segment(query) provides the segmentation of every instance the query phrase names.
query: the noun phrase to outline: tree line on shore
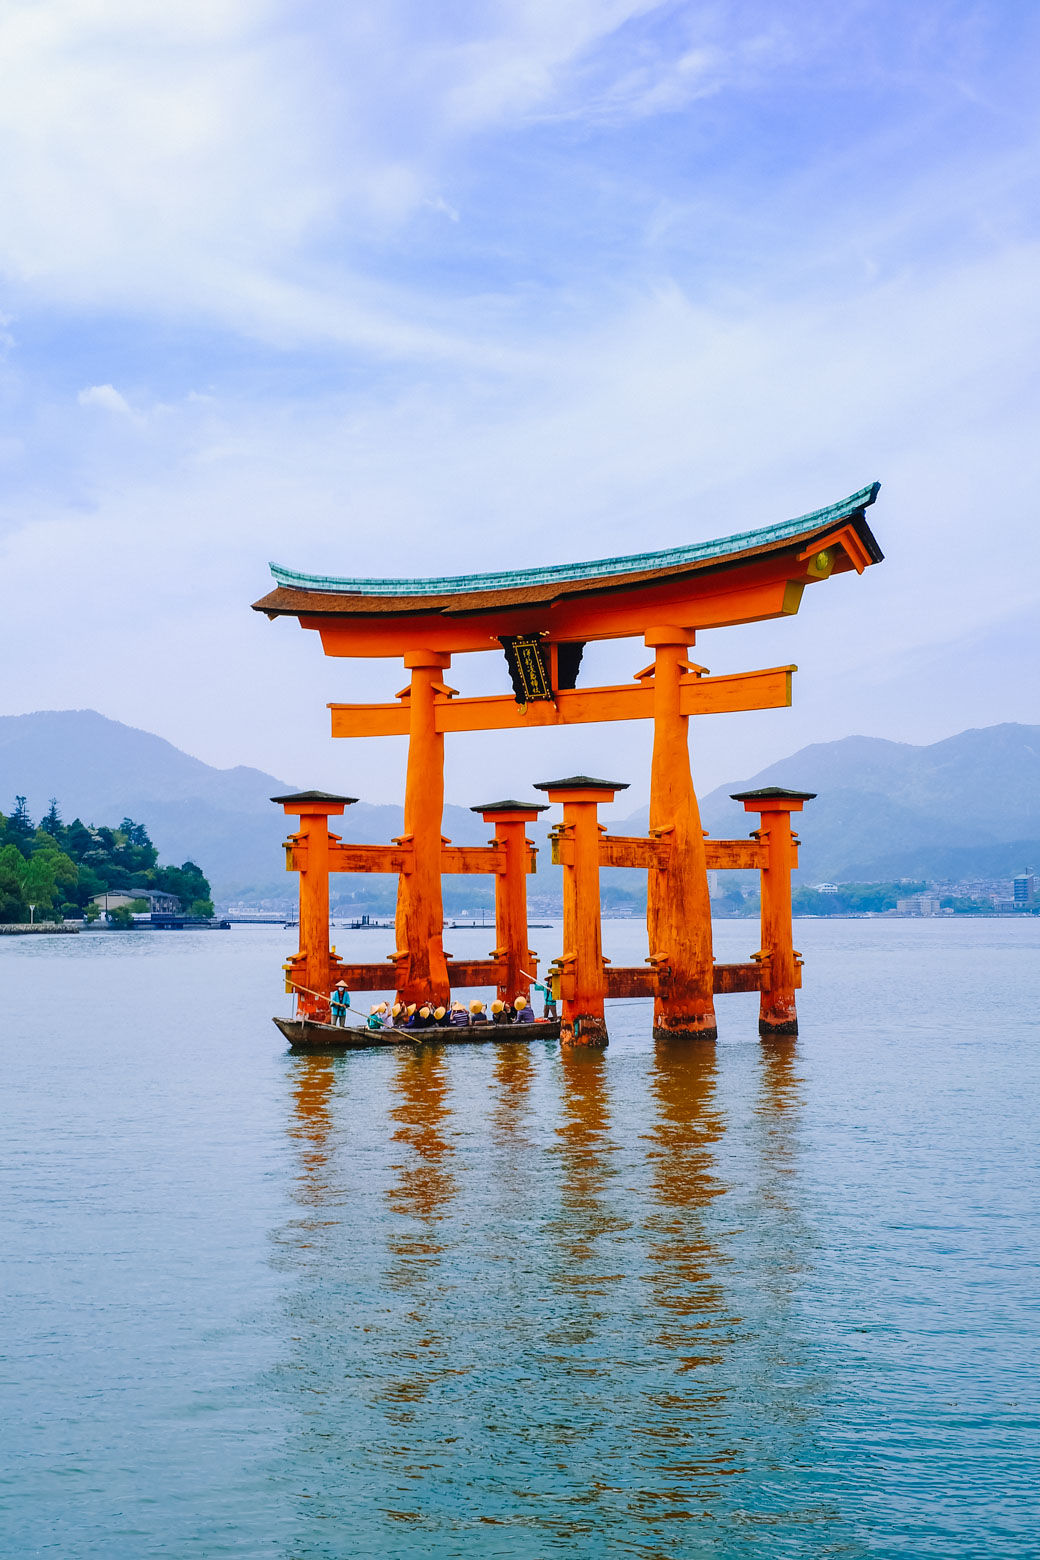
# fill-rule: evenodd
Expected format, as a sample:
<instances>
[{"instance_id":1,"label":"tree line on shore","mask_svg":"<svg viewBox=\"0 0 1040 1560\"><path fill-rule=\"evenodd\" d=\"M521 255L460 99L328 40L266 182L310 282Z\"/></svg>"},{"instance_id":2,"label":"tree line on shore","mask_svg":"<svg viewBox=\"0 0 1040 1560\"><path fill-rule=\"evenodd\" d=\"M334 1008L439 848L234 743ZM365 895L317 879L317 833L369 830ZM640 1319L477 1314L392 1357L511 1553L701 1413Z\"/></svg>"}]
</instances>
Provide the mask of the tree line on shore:
<instances>
[{"instance_id":1,"label":"tree line on shore","mask_svg":"<svg viewBox=\"0 0 1040 1560\"><path fill-rule=\"evenodd\" d=\"M25 923L32 918L57 921L66 918L96 919L100 913L93 896L109 890L152 890L176 895L187 915L208 917L214 915L209 883L197 865L189 860L180 867L158 865L158 853L143 825L125 817L118 827L86 825L78 818L68 825L62 821L55 798L38 826L32 821L24 796L17 796L11 814L0 813L0 923ZM115 919L131 920L129 909L122 918L113 912Z\"/></svg>"}]
</instances>

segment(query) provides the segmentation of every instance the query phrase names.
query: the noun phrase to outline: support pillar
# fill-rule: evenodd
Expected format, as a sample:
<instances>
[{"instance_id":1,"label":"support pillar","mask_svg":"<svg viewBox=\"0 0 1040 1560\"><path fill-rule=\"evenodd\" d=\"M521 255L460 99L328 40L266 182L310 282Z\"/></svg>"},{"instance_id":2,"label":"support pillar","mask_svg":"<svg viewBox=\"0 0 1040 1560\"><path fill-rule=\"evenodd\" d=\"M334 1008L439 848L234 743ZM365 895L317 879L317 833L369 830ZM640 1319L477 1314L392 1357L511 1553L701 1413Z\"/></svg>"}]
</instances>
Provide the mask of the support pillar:
<instances>
[{"instance_id":1,"label":"support pillar","mask_svg":"<svg viewBox=\"0 0 1040 1560\"><path fill-rule=\"evenodd\" d=\"M815 799L815 794L770 787L754 791L734 794L732 799L742 802L746 812L760 814L760 824L756 836L766 848L766 860L760 871L761 893L761 949L758 957L768 970L768 988L761 991L759 1030L763 1036L797 1035L798 1030L795 993L798 980L798 957L793 948L791 873L797 866L797 836L792 833L790 813L802 810L805 801Z\"/></svg>"},{"instance_id":2,"label":"support pillar","mask_svg":"<svg viewBox=\"0 0 1040 1560\"><path fill-rule=\"evenodd\" d=\"M646 631L645 643L654 649L654 737L651 776L650 834L669 844L667 865L649 872L647 917L651 963L670 974L655 999L653 1037L690 1037L714 1040L717 1035L713 995L713 959L710 905L703 832L689 764L688 739L689 718L680 712L680 685L686 677L698 671L687 660L687 651L695 636L689 628L659 627Z\"/></svg>"},{"instance_id":3,"label":"support pillar","mask_svg":"<svg viewBox=\"0 0 1040 1560\"><path fill-rule=\"evenodd\" d=\"M491 956L505 964L505 981L496 988L499 999L511 1003L520 995L529 999L530 977L537 973L537 956L527 947L529 938L526 883L529 855L534 843L526 839L526 825L537 821L539 814L547 809L547 804L527 804L511 800L474 807L470 810L481 814L485 822L494 825L496 843L505 856L505 871L495 875L495 904L496 948Z\"/></svg>"},{"instance_id":4,"label":"support pillar","mask_svg":"<svg viewBox=\"0 0 1040 1560\"><path fill-rule=\"evenodd\" d=\"M444 795L444 738L436 729L435 704L437 695L446 691L440 673L450 665L450 655L426 649L406 653L403 664L412 671L409 692L409 741L404 811L404 838L412 843L413 869L399 878L396 924L398 954L407 951L408 960L398 959L400 1001L430 1001L446 1007L451 997L443 945L443 910L441 880L441 835Z\"/></svg>"},{"instance_id":5,"label":"support pillar","mask_svg":"<svg viewBox=\"0 0 1040 1560\"><path fill-rule=\"evenodd\" d=\"M345 806L353 804L357 799L318 791L309 791L271 798L284 806L285 813L299 817L297 858L299 862L299 952L289 960L289 979L296 992L298 1012L303 1016L328 1022L331 979L329 935L329 815L343 815Z\"/></svg>"},{"instance_id":6,"label":"support pillar","mask_svg":"<svg viewBox=\"0 0 1040 1560\"><path fill-rule=\"evenodd\" d=\"M600 802L610 802L618 790L627 789L627 784L577 776L555 782L538 783L535 788L546 792L550 802L563 803L563 824L554 831L553 860L563 865L564 952L557 963L560 978L561 1042L591 1046L607 1045L604 1003L606 986L601 927L599 844L601 830L596 812Z\"/></svg>"}]
</instances>

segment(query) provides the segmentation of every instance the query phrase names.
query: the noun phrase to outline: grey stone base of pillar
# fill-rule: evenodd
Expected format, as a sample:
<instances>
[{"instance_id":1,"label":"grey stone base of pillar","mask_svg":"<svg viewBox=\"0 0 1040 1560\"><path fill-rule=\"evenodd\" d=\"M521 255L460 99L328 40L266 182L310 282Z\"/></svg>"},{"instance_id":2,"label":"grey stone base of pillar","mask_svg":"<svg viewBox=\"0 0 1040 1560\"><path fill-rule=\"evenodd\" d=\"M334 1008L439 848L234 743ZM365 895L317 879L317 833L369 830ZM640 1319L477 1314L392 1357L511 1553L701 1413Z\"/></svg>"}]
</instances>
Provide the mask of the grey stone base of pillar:
<instances>
[{"instance_id":1,"label":"grey stone base of pillar","mask_svg":"<svg viewBox=\"0 0 1040 1560\"><path fill-rule=\"evenodd\" d=\"M684 1028L653 1025L652 1035L655 1040L701 1040L709 1042L716 1042L718 1035L717 1027L713 1025L709 1027L696 1027Z\"/></svg>"},{"instance_id":2,"label":"grey stone base of pillar","mask_svg":"<svg viewBox=\"0 0 1040 1560\"><path fill-rule=\"evenodd\" d=\"M604 1048L608 1043L608 1032L604 1019L594 1016L580 1016L575 1018L572 1025L564 1021L561 1027L560 1039L562 1044Z\"/></svg>"},{"instance_id":3,"label":"grey stone base of pillar","mask_svg":"<svg viewBox=\"0 0 1040 1560\"><path fill-rule=\"evenodd\" d=\"M769 1038L774 1037L778 1038L796 1036L798 1032L798 1023L797 1018L773 1021L765 1018L759 1018L759 1030L760 1036Z\"/></svg>"}]
</instances>

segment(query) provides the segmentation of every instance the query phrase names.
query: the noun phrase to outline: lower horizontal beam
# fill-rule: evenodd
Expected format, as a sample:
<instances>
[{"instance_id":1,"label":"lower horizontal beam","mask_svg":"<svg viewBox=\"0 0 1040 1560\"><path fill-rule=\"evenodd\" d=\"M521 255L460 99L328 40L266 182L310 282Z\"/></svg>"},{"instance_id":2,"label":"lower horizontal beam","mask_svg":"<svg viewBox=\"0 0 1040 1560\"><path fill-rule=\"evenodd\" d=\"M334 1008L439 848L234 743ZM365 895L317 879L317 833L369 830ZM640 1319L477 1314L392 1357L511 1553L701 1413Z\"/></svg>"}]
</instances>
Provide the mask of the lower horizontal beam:
<instances>
[{"instance_id":1,"label":"lower horizontal beam","mask_svg":"<svg viewBox=\"0 0 1040 1560\"><path fill-rule=\"evenodd\" d=\"M604 969L607 998L653 997L658 994L659 989L668 985L668 966L663 966L660 973L654 968L609 966ZM713 990L715 994L761 991L764 977L768 981L767 966L753 962L745 964L715 964L713 970ZM673 987L669 987L672 995L676 994Z\"/></svg>"},{"instance_id":2,"label":"lower horizontal beam","mask_svg":"<svg viewBox=\"0 0 1040 1560\"><path fill-rule=\"evenodd\" d=\"M722 840L704 839L707 870L758 870L766 865L766 847L756 839L738 840Z\"/></svg>"},{"instance_id":3,"label":"lower horizontal beam","mask_svg":"<svg viewBox=\"0 0 1040 1560\"><path fill-rule=\"evenodd\" d=\"M646 967L607 966L605 970L606 994L607 998L652 997L657 994L658 984L658 975L656 970Z\"/></svg>"},{"instance_id":4,"label":"lower horizontal beam","mask_svg":"<svg viewBox=\"0 0 1040 1560\"><path fill-rule=\"evenodd\" d=\"M713 972L713 990L715 994L721 994L745 992L757 992L763 990L763 977L768 978L768 968L757 962L736 964L715 964Z\"/></svg>"},{"instance_id":5,"label":"lower horizontal beam","mask_svg":"<svg viewBox=\"0 0 1040 1560\"><path fill-rule=\"evenodd\" d=\"M356 992L390 992L396 990L397 972L395 964L391 959L381 963L352 963L332 958L332 972L336 979L345 981L349 990ZM495 959L466 961L447 961L449 982L453 989L469 987L497 987L506 983L507 967Z\"/></svg>"}]
</instances>

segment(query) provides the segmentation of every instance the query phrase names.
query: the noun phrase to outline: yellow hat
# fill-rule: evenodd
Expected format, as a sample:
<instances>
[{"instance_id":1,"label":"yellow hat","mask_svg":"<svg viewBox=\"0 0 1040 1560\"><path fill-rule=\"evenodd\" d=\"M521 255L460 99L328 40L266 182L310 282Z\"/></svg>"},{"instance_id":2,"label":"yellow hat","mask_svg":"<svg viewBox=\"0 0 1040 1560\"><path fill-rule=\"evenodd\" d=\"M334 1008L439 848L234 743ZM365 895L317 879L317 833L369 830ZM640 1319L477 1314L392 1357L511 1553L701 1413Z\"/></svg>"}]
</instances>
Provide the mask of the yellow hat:
<instances>
[{"instance_id":1,"label":"yellow hat","mask_svg":"<svg viewBox=\"0 0 1040 1560\"><path fill-rule=\"evenodd\" d=\"M439 1006L434 1011L433 1015L436 1021L439 1022L445 1017L446 1010L443 1006Z\"/></svg>"},{"instance_id":2,"label":"yellow hat","mask_svg":"<svg viewBox=\"0 0 1040 1560\"><path fill-rule=\"evenodd\" d=\"M518 996L513 1005L516 1010L523 1009L527 1004L527 999L522 996Z\"/></svg>"},{"instance_id":3,"label":"yellow hat","mask_svg":"<svg viewBox=\"0 0 1040 1560\"><path fill-rule=\"evenodd\" d=\"M491 1005L491 1011L496 1014L502 1012L504 1008L504 1003L500 1000L495 999Z\"/></svg>"},{"instance_id":4,"label":"yellow hat","mask_svg":"<svg viewBox=\"0 0 1040 1560\"><path fill-rule=\"evenodd\" d=\"M407 1006L406 1012L408 1016L412 1016L416 1011L416 1003L412 1003Z\"/></svg>"},{"instance_id":5,"label":"yellow hat","mask_svg":"<svg viewBox=\"0 0 1040 1560\"><path fill-rule=\"evenodd\" d=\"M484 1003L478 1000L472 1000L469 1005L469 1011L475 1014L484 1010Z\"/></svg>"},{"instance_id":6,"label":"yellow hat","mask_svg":"<svg viewBox=\"0 0 1040 1560\"><path fill-rule=\"evenodd\" d=\"M420 1017L430 1017L430 1008L424 1004L422 1008L419 1009L419 1013Z\"/></svg>"},{"instance_id":7,"label":"yellow hat","mask_svg":"<svg viewBox=\"0 0 1040 1560\"><path fill-rule=\"evenodd\" d=\"M403 1011L402 1006L399 1002L395 1002L391 1010L394 1017L396 1017Z\"/></svg>"}]
</instances>

